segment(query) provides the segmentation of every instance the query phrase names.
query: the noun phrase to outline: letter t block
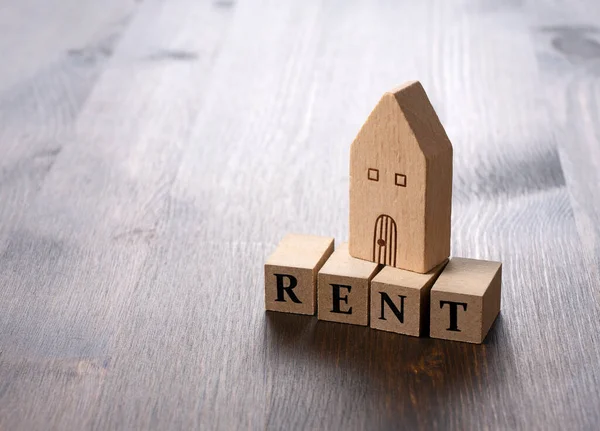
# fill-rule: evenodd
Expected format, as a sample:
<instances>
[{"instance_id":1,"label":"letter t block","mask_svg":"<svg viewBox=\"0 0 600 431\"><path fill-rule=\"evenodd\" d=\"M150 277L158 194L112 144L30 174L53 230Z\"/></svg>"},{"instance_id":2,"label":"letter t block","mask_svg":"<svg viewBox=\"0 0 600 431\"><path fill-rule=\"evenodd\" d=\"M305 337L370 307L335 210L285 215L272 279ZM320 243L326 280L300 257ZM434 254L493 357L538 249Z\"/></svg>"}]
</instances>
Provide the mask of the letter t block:
<instances>
[{"instance_id":1,"label":"letter t block","mask_svg":"<svg viewBox=\"0 0 600 431\"><path fill-rule=\"evenodd\" d=\"M314 315L316 311L316 288L318 271L333 252L335 239L328 237L288 234L282 240L275 251L268 259L265 265L265 306L266 310L290 313Z\"/></svg>"},{"instance_id":2,"label":"letter t block","mask_svg":"<svg viewBox=\"0 0 600 431\"><path fill-rule=\"evenodd\" d=\"M436 282L431 290L431 318L430 337L481 344L500 311L501 297L501 263L497 262L459 258L452 258Z\"/></svg>"}]
</instances>

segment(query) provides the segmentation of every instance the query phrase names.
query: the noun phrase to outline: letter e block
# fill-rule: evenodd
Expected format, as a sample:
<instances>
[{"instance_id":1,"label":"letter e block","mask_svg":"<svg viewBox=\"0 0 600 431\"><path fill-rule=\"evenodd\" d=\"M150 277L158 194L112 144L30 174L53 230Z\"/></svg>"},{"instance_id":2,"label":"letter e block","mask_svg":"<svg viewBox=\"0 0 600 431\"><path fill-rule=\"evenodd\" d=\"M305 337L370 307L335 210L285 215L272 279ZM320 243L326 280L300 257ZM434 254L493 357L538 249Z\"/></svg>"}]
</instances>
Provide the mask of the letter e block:
<instances>
[{"instance_id":1,"label":"letter e block","mask_svg":"<svg viewBox=\"0 0 600 431\"><path fill-rule=\"evenodd\" d=\"M373 279L371 283L371 328L413 336L424 336L428 335L429 319L429 297L431 288L437 278L446 264L446 261L425 274L408 271L388 266L384 267Z\"/></svg>"},{"instance_id":2,"label":"letter e block","mask_svg":"<svg viewBox=\"0 0 600 431\"><path fill-rule=\"evenodd\" d=\"M500 311L501 297L501 272L502 264L498 262L459 258L452 258L434 285L431 291L431 337L481 344Z\"/></svg>"},{"instance_id":3,"label":"letter e block","mask_svg":"<svg viewBox=\"0 0 600 431\"><path fill-rule=\"evenodd\" d=\"M268 259L265 265L265 306L266 310L290 313L314 315L316 310L316 285L318 271L333 252L335 239L328 237L288 234L282 240L275 251Z\"/></svg>"},{"instance_id":4,"label":"letter e block","mask_svg":"<svg viewBox=\"0 0 600 431\"><path fill-rule=\"evenodd\" d=\"M354 258L349 255L348 244L344 243L337 249L321 269L318 275L318 319L337 322L367 326L369 322L369 283L380 267L377 263Z\"/></svg>"}]
</instances>

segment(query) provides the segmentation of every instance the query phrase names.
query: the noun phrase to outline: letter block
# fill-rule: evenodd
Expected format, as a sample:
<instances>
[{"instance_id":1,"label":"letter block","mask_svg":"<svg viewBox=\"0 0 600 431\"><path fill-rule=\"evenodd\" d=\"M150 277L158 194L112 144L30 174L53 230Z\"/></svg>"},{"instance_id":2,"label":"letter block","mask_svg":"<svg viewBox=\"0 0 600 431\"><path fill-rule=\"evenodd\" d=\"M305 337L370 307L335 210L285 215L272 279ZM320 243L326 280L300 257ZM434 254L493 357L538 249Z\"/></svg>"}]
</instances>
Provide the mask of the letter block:
<instances>
[{"instance_id":1,"label":"letter block","mask_svg":"<svg viewBox=\"0 0 600 431\"><path fill-rule=\"evenodd\" d=\"M383 268L373 279L371 283L371 328L413 336L424 336L428 335L429 319L429 297L431 288L447 263L444 262L425 274L416 273L388 266Z\"/></svg>"},{"instance_id":2,"label":"letter block","mask_svg":"<svg viewBox=\"0 0 600 431\"><path fill-rule=\"evenodd\" d=\"M316 285L318 272L334 250L334 238L305 235L288 234L282 240L275 251L268 259L265 265L265 306L266 310L290 313L314 315L316 306Z\"/></svg>"},{"instance_id":3,"label":"letter block","mask_svg":"<svg viewBox=\"0 0 600 431\"><path fill-rule=\"evenodd\" d=\"M498 262L460 258L452 258L434 285L431 291L431 318L430 337L481 344L500 311L501 297L501 274L502 264Z\"/></svg>"},{"instance_id":4,"label":"letter block","mask_svg":"<svg viewBox=\"0 0 600 431\"><path fill-rule=\"evenodd\" d=\"M380 266L376 263L362 260L351 257L348 250L348 244L344 243L338 248L320 270L318 276L318 319L337 322L367 326L369 322L369 283L378 270Z\"/></svg>"}]
</instances>

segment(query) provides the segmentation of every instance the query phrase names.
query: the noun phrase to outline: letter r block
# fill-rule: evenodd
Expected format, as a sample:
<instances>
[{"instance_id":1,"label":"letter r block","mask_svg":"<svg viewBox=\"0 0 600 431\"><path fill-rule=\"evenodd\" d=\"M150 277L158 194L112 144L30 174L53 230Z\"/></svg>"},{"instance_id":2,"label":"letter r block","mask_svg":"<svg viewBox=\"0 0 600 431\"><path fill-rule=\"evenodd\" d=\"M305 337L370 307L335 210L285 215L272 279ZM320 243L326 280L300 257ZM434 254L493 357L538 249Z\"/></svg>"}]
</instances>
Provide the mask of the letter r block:
<instances>
[{"instance_id":1,"label":"letter r block","mask_svg":"<svg viewBox=\"0 0 600 431\"><path fill-rule=\"evenodd\" d=\"M367 326L369 325L369 289L370 281L379 269L379 265L373 262L357 259L350 256L346 242L337 249L321 269L318 275L318 319L337 322Z\"/></svg>"},{"instance_id":2,"label":"letter r block","mask_svg":"<svg viewBox=\"0 0 600 431\"><path fill-rule=\"evenodd\" d=\"M431 290L431 320L430 337L481 344L500 311L501 295L501 263L481 260L458 258L452 258L436 282Z\"/></svg>"},{"instance_id":3,"label":"letter r block","mask_svg":"<svg viewBox=\"0 0 600 431\"><path fill-rule=\"evenodd\" d=\"M266 310L290 313L314 315L316 310L316 287L318 271L333 252L335 239L328 237L288 234L282 240L275 251L268 259L265 265L265 306Z\"/></svg>"},{"instance_id":4,"label":"letter r block","mask_svg":"<svg viewBox=\"0 0 600 431\"><path fill-rule=\"evenodd\" d=\"M427 336L429 325L429 297L431 288L447 262L443 262L426 274L422 274L387 266L382 269L373 279L371 283L371 328L413 336Z\"/></svg>"}]
</instances>

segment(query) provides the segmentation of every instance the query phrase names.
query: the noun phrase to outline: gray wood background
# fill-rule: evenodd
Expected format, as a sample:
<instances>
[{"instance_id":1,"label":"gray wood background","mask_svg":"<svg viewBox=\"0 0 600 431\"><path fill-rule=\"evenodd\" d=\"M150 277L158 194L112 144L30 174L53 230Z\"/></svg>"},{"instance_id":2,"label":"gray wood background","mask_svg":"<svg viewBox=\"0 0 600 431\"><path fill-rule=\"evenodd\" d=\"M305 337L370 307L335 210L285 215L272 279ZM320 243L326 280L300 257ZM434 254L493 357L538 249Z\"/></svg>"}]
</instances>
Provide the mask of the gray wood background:
<instances>
[{"instance_id":1,"label":"gray wood background","mask_svg":"<svg viewBox=\"0 0 600 431\"><path fill-rule=\"evenodd\" d=\"M422 1L296 0L0 0L0 429L485 429L598 429L600 418L600 6L598 0L426 0ZM300 316L264 313L262 264L286 232L332 235L339 242L348 239L348 145L384 90L411 79L419 79L426 88L454 145L453 255L502 260L504 273L502 313L482 346L402 336Z\"/></svg>"}]
</instances>

